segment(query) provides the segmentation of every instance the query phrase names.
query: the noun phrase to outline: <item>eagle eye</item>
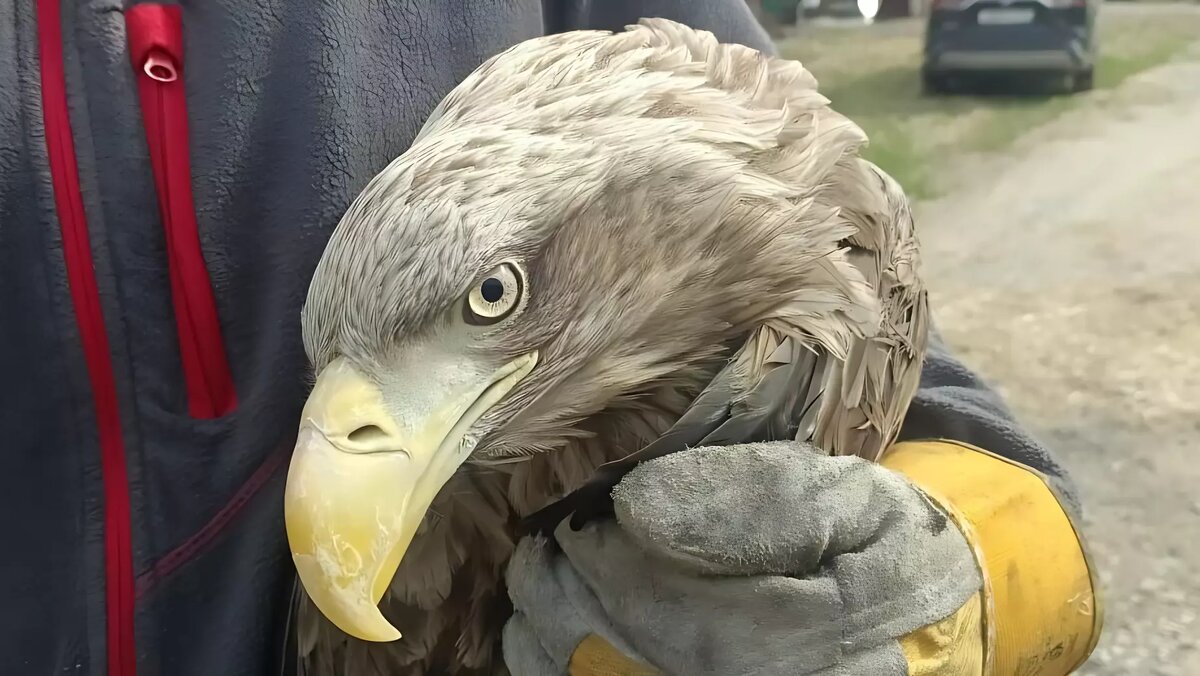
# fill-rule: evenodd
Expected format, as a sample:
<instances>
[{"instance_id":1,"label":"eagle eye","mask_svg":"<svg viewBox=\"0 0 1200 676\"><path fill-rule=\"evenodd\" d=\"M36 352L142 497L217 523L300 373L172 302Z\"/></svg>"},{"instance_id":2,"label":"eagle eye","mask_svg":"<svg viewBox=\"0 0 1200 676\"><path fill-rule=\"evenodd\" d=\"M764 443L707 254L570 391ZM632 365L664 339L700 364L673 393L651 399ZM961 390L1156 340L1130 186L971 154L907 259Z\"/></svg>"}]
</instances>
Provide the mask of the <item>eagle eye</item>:
<instances>
[{"instance_id":1,"label":"eagle eye","mask_svg":"<svg viewBox=\"0 0 1200 676\"><path fill-rule=\"evenodd\" d=\"M521 304L525 287L523 273L515 263L505 262L490 271L474 284L468 293L464 305L464 319L468 324L483 326L495 324L512 315Z\"/></svg>"}]
</instances>

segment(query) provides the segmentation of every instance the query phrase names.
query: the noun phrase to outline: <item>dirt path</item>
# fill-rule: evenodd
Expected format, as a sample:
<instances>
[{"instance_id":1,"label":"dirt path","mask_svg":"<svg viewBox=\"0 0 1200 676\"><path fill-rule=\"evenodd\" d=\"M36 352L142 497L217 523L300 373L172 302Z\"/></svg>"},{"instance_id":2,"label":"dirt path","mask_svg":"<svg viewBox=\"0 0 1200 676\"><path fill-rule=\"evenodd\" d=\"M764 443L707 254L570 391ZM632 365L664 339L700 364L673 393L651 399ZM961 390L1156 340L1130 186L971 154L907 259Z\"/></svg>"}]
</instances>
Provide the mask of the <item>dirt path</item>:
<instances>
[{"instance_id":1,"label":"dirt path","mask_svg":"<svg viewBox=\"0 0 1200 676\"><path fill-rule=\"evenodd\" d=\"M1019 416L1062 456L1081 486L1087 512L1087 532L1106 586L1106 633L1083 674L1200 674L1200 211L1200 43L1193 59L1150 70L1109 95L1126 103L1115 107L1100 94L1096 105L1071 113L1025 138L1007 158L962 167L968 178L952 196L918 206L927 268L941 327L965 360L983 372L1004 391Z\"/></svg>"}]
</instances>

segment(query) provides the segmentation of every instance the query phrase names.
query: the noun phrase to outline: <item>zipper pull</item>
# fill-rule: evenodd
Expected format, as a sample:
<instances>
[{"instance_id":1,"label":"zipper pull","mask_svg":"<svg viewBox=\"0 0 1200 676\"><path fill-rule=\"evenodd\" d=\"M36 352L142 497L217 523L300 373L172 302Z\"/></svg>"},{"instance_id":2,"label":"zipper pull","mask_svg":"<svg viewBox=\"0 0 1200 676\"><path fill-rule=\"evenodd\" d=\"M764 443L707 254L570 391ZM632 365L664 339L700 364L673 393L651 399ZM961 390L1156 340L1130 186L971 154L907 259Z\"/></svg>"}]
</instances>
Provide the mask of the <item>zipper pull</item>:
<instances>
[{"instance_id":1,"label":"zipper pull","mask_svg":"<svg viewBox=\"0 0 1200 676\"><path fill-rule=\"evenodd\" d=\"M200 242L192 187L187 104L183 78L183 45L182 12L178 5L139 3L125 12L131 62L138 76L138 91L150 160L164 233L181 365L186 387L189 414L196 418L216 418L231 412L236 407L236 396L223 341L214 295Z\"/></svg>"},{"instance_id":2,"label":"zipper pull","mask_svg":"<svg viewBox=\"0 0 1200 676\"><path fill-rule=\"evenodd\" d=\"M172 59L164 53L158 50L153 50L146 57L143 64L143 72L151 78L161 83L167 83L174 82L178 77L178 72Z\"/></svg>"}]
</instances>

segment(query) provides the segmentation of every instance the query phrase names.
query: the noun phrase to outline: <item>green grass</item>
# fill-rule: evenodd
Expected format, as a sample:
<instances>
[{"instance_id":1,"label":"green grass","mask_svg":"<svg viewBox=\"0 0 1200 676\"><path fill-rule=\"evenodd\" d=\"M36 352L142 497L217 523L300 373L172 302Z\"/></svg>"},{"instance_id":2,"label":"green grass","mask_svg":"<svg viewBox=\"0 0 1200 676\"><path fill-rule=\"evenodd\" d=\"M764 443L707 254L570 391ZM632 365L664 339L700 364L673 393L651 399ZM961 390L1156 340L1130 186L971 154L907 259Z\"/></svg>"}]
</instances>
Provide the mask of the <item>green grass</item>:
<instances>
[{"instance_id":1,"label":"green grass","mask_svg":"<svg viewBox=\"0 0 1200 676\"><path fill-rule=\"evenodd\" d=\"M1001 151L1031 128L1049 121L1071 105L1071 98L1060 96L969 96L935 97L921 95L917 64L896 66L823 87L835 108L865 128L872 142L865 155L890 173L916 198L932 197L936 192L938 159L953 153Z\"/></svg>"},{"instance_id":2,"label":"green grass","mask_svg":"<svg viewBox=\"0 0 1200 676\"><path fill-rule=\"evenodd\" d=\"M917 20L857 28L808 28L779 44L783 55L802 60L821 82L821 91L832 100L834 107L864 127L872 141L865 155L895 177L912 197L919 199L936 196L945 183L942 168L957 154L1002 151L1028 130L1046 123L1072 107L1095 100L1091 97L1053 94L992 96L926 96L921 93L919 75L922 25ZM1129 77L1174 58L1194 40L1200 39L1200 11L1184 6L1179 11L1131 12L1101 12L1100 57L1096 73L1097 89L1114 88Z\"/></svg>"},{"instance_id":3,"label":"green grass","mask_svg":"<svg viewBox=\"0 0 1200 676\"><path fill-rule=\"evenodd\" d=\"M1111 37L1117 38L1117 44L1102 52L1096 75L1096 86L1102 88L1112 88L1138 73L1171 60L1185 49L1194 40L1200 38L1200 21L1188 21L1168 26L1160 26L1154 33L1156 39L1148 41L1136 41L1135 37L1137 30L1131 26Z\"/></svg>"}]
</instances>

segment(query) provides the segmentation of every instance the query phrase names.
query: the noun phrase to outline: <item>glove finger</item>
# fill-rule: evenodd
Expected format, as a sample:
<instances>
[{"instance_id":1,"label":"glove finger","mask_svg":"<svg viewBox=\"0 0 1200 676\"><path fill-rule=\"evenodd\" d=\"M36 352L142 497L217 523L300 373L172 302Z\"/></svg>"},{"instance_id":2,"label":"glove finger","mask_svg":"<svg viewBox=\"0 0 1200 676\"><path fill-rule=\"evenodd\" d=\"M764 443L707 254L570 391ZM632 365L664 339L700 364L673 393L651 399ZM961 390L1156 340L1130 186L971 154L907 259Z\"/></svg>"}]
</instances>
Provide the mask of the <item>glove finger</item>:
<instances>
[{"instance_id":1,"label":"glove finger","mask_svg":"<svg viewBox=\"0 0 1200 676\"><path fill-rule=\"evenodd\" d=\"M843 662L852 653L862 653L857 659L881 665L878 671L829 673L891 673L881 666L892 662L881 653L877 658L867 654L899 637L951 615L979 588L980 581L974 560L964 542L959 549L917 546L897 552L886 548L846 555L853 560L844 566L839 561L803 578L768 575L743 576L711 575L684 568L644 548L612 521L592 524L577 532L561 526L556 535L565 556L602 605L612 624L647 661L670 673L776 673L811 674ZM927 567L912 567L913 551L934 553Z\"/></svg>"},{"instance_id":2,"label":"glove finger","mask_svg":"<svg viewBox=\"0 0 1200 676\"><path fill-rule=\"evenodd\" d=\"M642 547L687 572L732 575L832 576L846 610L845 647L873 645L949 615L980 587L981 580L973 554L962 534L928 498L900 475L861 459L818 455L799 443L777 443L694 449L644 464L624 479L614 493L619 526Z\"/></svg>"},{"instance_id":3,"label":"glove finger","mask_svg":"<svg viewBox=\"0 0 1200 676\"><path fill-rule=\"evenodd\" d=\"M561 526L556 536L575 571L598 599L614 627L645 660L668 673L705 674L755 673L806 674L835 664L841 656L845 614L836 580L828 576L797 579L773 576L740 577L704 575L680 568L644 548L612 521L592 524L577 532Z\"/></svg>"},{"instance_id":4,"label":"glove finger","mask_svg":"<svg viewBox=\"0 0 1200 676\"><path fill-rule=\"evenodd\" d=\"M645 546L706 572L733 574L801 574L816 570L826 557L861 548L878 531L881 517L914 492L902 479L877 466L855 458L822 456L803 443L785 442L692 449L647 462L634 469L613 491L617 521Z\"/></svg>"},{"instance_id":5,"label":"glove finger","mask_svg":"<svg viewBox=\"0 0 1200 676\"><path fill-rule=\"evenodd\" d=\"M570 654L582 639L591 631L589 619L581 614L564 587L564 583L578 588L578 583L569 575L564 578L558 569L561 559L553 543L546 538L538 536L523 539L519 542L510 561L506 578L509 593L515 611L524 615L526 623L549 655L558 662L559 670L565 669ZM578 596L579 589L573 589Z\"/></svg>"},{"instance_id":6,"label":"glove finger","mask_svg":"<svg viewBox=\"0 0 1200 676\"><path fill-rule=\"evenodd\" d=\"M533 676L557 676L565 672L565 666L557 664L544 649L527 617L522 612L515 612L504 626L502 636L502 646L504 661L510 673Z\"/></svg>"},{"instance_id":7,"label":"glove finger","mask_svg":"<svg viewBox=\"0 0 1200 676\"><path fill-rule=\"evenodd\" d=\"M595 634L629 657L639 659L638 655L616 631L602 605L573 567L570 560L548 539L539 536L521 539L509 564L506 580L515 611L525 615L524 620L553 660L565 670L572 654L583 639L590 634Z\"/></svg>"}]
</instances>

